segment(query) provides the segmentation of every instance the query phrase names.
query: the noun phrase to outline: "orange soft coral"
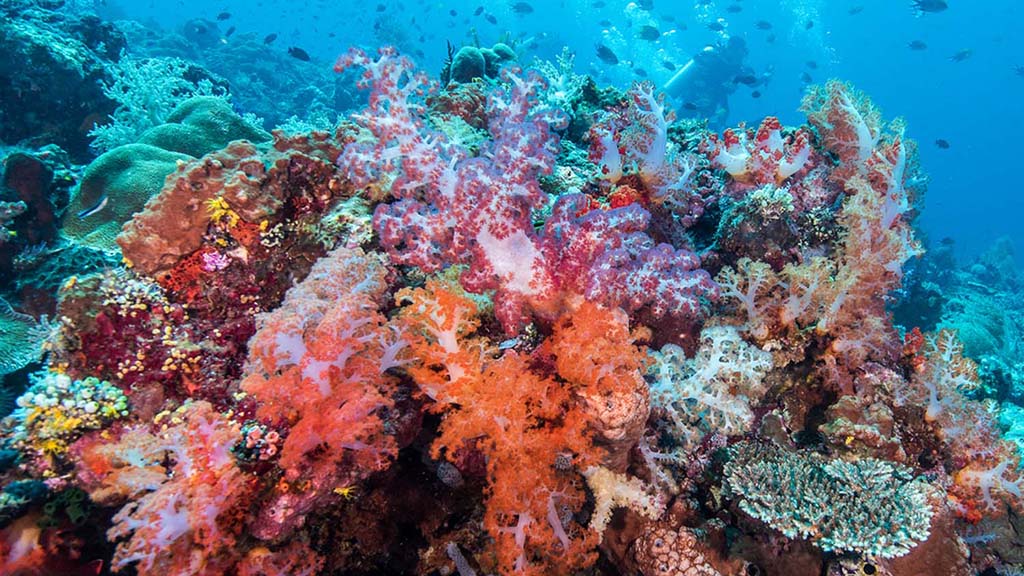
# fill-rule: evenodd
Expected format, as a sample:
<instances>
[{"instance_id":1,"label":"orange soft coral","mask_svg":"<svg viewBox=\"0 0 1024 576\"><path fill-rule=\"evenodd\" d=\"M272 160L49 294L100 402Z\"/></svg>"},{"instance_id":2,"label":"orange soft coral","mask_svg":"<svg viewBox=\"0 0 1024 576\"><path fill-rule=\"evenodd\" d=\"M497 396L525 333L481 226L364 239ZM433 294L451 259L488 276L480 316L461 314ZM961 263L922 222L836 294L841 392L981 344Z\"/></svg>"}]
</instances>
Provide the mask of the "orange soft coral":
<instances>
[{"instance_id":1,"label":"orange soft coral","mask_svg":"<svg viewBox=\"0 0 1024 576\"><path fill-rule=\"evenodd\" d=\"M645 351L634 344L635 340L650 338L649 330L629 332L628 317L620 308L609 309L584 301L574 313L565 315L556 325L550 343L558 374L576 387L576 395L583 400L583 407L608 453L605 460L606 466L620 472L625 470L629 452L642 437L650 409L649 389L642 376L649 360Z\"/></svg>"},{"instance_id":2,"label":"orange soft coral","mask_svg":"<svg viewBox=\"0 0 1024 576\"><path fill-rule=\"evenodd\" d=\"M436 401L435 410L447 412L431 451L435 458L445 457L458 464L459 454L474 450L486 455L488 484L484 525L494 540L499 572L506 574L564 574L593 563L597 535L572 519L584 503L583 479L577 471L600 460L601 450L594 447L586 431L590 419L573 394L573 387L541 373L529 358L509 350L496 359L485 353L490 347L484 339L474 338L476 307L457 287L430 280L425 288L402 291L398 300L407 304L400 314L408 332L414 336L413 349L419 362L407 369L426 395ZM628 345L628 330L623 334Z\"/></svg>"}]
</instances>

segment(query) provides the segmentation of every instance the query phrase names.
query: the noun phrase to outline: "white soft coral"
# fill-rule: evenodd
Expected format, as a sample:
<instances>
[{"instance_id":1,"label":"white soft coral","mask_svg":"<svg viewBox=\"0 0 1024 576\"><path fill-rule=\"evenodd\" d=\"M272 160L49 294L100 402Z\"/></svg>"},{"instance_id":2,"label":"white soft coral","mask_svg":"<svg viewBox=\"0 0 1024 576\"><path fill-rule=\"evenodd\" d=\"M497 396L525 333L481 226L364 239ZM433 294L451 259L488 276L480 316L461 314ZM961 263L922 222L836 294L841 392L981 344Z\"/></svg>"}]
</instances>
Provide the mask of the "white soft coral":
<instances>
[{"instance_id":1,"label":"white soft coral","mask_svg":"<svg viewBox=\"0 0 1024 576\"><path fill-rule=\"evenodd\" d=\"M660 352L651 352L655 362L650 369L652 400L670 415L675 435L685 451L692 450L705 434L715 432L728 436L745 433L753 418L751 406L759 401L766 391L763 379L772 366L771 354L744 342L737 328L730 326L717 326L704 329L701 334L701 345L693 360L687 360L682 348L668 343Z\"/></svg>"}]
</instances>

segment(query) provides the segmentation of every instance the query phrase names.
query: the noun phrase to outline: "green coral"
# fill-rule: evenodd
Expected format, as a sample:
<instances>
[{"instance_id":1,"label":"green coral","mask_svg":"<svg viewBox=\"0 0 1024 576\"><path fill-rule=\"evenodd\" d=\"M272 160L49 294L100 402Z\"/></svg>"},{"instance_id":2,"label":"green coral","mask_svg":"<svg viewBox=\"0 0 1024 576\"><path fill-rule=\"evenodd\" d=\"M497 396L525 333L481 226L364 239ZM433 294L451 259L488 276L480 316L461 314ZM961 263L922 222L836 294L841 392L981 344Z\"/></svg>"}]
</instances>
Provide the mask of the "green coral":
<instances>
[{"instance_id":1,"label":"green coral","mask_svg":"<svg viewBox=\"0 0 1024 576\"><path fill-rule=\"evenodd\" d=\"M870 458L853 461L829 460L817 454L789 452L774 445L745 442L729 448L730 459L724 467L726 494L737 500L741 510L791 538L807 538L825 551L858 553L870 557L890 558L902 556L928 537L933 513L929 500L937 489L920 477L915 477L911 469L896 463Z\"/></svg>"},{"instance_id":2,"label":"green coral","mask_svg":"<svg viewBox=\"0 0 1024 576\"><path fill-rule=\"evenodd\" d=\"M0 377L18 370L39 359L42 352L42 346L49 333L46 324L37 322L33 317L16 312L6 301L0 298Z\"/></svg>"},{"instance_id":3,"label":"green coral","mask_svg":"<svg viewBox=\"0 0 1024 576\"><path fill-rule=\"evenodd\" d=\"M230 105L221 97L199 96L182 102L167 117L165 123L146 130L136 142L119 146L103 154L89 165L65 215L63 229L66 236L85 245L109 251L117 251L115 239L124 223L144 207L149 198L161 190L168 175L174 172L179 161L188 161L224 147L233 140L268 141L271 135L252 125L233 111ZM78 215L100 206L90 214Z\"/></svg>"}]
</instances>

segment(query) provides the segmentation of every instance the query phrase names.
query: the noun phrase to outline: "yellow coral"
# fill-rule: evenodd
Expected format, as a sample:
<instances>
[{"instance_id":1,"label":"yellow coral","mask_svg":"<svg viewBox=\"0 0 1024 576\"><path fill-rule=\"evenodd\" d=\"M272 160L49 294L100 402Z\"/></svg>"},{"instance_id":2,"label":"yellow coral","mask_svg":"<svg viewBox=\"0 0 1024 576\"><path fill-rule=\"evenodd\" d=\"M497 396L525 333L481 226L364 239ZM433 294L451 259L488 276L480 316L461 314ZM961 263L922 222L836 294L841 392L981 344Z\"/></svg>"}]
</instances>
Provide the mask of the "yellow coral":
<instances>
[{"instance_id":1,"label":"yellow coral","mask_svg":"<svg viewBox=\"0 0 1024 576\"><path fill-rule=\"evenodd\" d=\"M214 197L205 201L206 208L210 216L211 221L218 224L225 223L230 227L234 227L240 219L238 215L222 197Z\"/></svg>"}]
</instances>

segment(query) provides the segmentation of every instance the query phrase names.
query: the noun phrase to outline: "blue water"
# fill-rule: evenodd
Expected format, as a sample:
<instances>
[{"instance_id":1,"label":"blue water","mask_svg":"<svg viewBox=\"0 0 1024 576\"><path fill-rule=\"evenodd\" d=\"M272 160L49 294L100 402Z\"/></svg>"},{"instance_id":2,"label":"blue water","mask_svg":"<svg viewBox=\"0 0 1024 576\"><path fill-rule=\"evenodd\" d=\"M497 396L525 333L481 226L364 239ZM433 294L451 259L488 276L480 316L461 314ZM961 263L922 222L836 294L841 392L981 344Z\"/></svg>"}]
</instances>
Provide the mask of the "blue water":
<instances>
[{"instance_id":1,"label":"blue water","mask_svg":"<svg viewBox=\"0 0 1024 576\"><path fill-rule=\"evenodd\" d=\"M128 18L175 30L194 17L214 20L221 11L232 17L219 23L221 31L235 25L237 33L278 34L277 49L300 46L325 68L350 45L396 44L427 70L439 71L446 55L446 40L457 46L476 37L487 46L506 34L529 41L530 50L520 50L520 62L552 58L566 46L576 53L576 69L623 87L636 78L636 67L660 84L672 74L658 64L667 59L679 65L703 47L730 35L745 38L749 47L748 63L758 75L771 69L771 83L756 88L763 96L752 99L750 88L741 85L731 98L727 124L757 123L766 115L778 115L785 124L800 124L804 117L796 110L805 87L804 72L816 83L834 76L851 81L878 104L886 117L903 116L909 123L909 135L920 143L920 159L931 180L920 225L932 242L947 237L954 238L961 261L969 261L999 237L1010 236L1018 247L1024 243L1024 230L1018 222L1024 208L1018 153L1024 121L1024 79L1014 69L1024 64L1024 42L1019 28L1024 10L1015 0L952 1L945 12L917 16L903 0L791 0L783 2L673 2L655 0L650 13L622 0L605 0L604 7L594 8L594 0L532 2L533 13L517 15L511 2L385 0L354 3L345 2L225 1L210 3L175 1L119 2L111 0L95 7L104 18ZM603 41L624 62L611 68L597 59L593 46ZM636 30L645 23L657 26L663 37L651 43L636 39ZM949 58L960 50L972 50L969 58L958 63ZM761 19L772 24L772 30L759 30L754 24ZM907 46L914 39L928 46L916 52ZM938 138L951 144L947 150L935 145ZM728 12L729 5L742 7L741 12ZM479 5L485 9L481 16L472 15ZM718 21L725 30L707 28ZM493 14L496 25L485 20Z\"/></svg>"}]
</instances>

